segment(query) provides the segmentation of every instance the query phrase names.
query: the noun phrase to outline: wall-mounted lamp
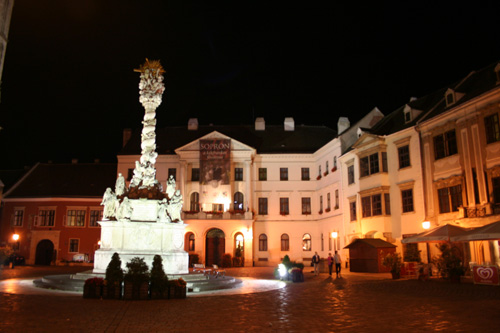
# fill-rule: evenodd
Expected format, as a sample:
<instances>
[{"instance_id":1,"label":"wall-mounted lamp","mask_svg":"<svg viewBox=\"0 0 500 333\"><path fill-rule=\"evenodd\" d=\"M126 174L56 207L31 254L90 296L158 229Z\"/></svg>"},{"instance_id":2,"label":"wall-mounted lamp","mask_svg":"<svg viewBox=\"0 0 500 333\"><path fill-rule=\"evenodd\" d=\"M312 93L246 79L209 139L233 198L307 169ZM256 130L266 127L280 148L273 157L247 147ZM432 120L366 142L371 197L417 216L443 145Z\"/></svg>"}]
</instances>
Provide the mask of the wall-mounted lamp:
<instances>
[{"instance_id":1,"label":"wall-mounted lamp","mask_svg":"<svg viewBox=\"0 0 500 333\"><path fill-rule=\"evenodd\" d=\"M430 221L426 221L422 222L422 225L423 229L427 230L429 229L431 225Z\"/></svg>"}]
</instances>

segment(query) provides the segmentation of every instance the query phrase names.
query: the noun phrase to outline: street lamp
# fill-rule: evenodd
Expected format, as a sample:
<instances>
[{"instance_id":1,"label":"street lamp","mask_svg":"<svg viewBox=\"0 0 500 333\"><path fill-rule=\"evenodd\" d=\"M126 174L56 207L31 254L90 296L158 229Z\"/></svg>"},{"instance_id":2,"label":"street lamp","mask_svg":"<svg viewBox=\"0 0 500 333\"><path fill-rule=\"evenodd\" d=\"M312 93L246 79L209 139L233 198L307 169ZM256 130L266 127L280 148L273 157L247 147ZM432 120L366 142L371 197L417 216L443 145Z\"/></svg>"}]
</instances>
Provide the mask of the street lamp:
<instances>
[{"instance_id":1,"label":"street lamp","mask_svg":"<svg viewBox=\"0 0 500 333\"><path fill-rule=\"evenodd\" d=\"M337 242L338 232L334 231L331 234L331 236L334 241L334 249L336 252L336 248Z\"/></svg>"},{"instance_id":2,"label":"street lamp","mask_svg":"<svg viewBox=\"0 0 500 333\"><path fill-rule=\"evenodd\" d=\"M422 222L422 225L423 229L427 230L429 229L431 224L430 221L426 221Z\"/></svg>"},{"instance_id":3,"label":"street lamp","mask_svg":"<svg viewBox=\"0 0 500 333\"><path fill-rule=\"evenodd\" d=\"M14 240L15 244L14 250L19 250L19 241L20 237L19 234L15 233L17 234L13 234L12 239Z\"/></svg>"}]
</instances>

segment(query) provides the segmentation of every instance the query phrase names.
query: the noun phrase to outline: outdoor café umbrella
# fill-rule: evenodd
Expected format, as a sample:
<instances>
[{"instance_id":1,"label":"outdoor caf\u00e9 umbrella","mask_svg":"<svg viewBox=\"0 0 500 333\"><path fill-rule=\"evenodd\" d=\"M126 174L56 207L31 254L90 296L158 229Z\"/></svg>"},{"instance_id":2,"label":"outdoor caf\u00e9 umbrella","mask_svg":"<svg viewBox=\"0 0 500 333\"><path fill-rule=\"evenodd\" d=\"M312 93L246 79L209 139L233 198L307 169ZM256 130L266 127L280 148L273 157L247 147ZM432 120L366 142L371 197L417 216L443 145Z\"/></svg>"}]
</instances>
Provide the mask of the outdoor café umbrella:
<instances>
[{"instance_id":1,"label":"outdoor caf\u00e9 umbrella","mask_svg":"<svg viewBox=\"0 0 500 333\"><path fill-rule=\"evenodd\" d=\"M408 243L431 242L449 242L451 239L453 237L465 234L468 229L448 224L446 224L427 231L423 232L412 237L406 238L402 240L402 243Z\"/></svg>"},{"instance_id":2,"label":"outdoor caf\u00e9 umbrella","mask_svg":"<svg viewBox=\"0 0 500 333\"><path fill-rule=\"evenodd\" d=\"M500 240L500 221L498 221L493 223L477 228L471 230L461 235L458 235L451 237L451 241L467 241L490 240Z\"/></svg>"}]
</instances>

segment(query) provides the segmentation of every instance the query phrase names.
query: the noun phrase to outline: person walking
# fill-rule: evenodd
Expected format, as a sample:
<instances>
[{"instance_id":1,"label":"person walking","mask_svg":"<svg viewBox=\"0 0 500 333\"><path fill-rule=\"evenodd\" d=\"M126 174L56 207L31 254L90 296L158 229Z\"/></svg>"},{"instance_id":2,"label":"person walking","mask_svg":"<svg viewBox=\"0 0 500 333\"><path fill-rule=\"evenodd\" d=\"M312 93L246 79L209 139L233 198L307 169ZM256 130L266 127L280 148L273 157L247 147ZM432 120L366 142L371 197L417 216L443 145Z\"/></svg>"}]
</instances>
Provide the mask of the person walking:
<instances>
[{"instance_id":1,"label":"person walking","mask_svg":"<svg viewBox=\"0 0 500 333\"><path fill-rule=\"evenodd\" d=\"M329 275L332 276L332 269L333 267L334 259L331 254L330 252L327 259L329 271Z\"/></svg>"},{"instance_id":2,"label":"person walking","mask_svg":"<svg viewBox=\"0 0 500 333\"><path fill-rule=\"evenodd\" d=\"M314 266L314 275L317 276L319 275L319 268L320 258L317 252L314 253L316 254L312 257L312 261Z\"/></svg>"},{"instance_id":3,"label":"person walking","mask_svg":"<svg viewBox=\"0 0 500 333\"><path fill-rule=\"evenodd\" d=\"M339 255L338 251L335 251L335 255L334 255L333 259L335 263L336 271L336 276L337 278L341 277L341 264L342 262L340 254Z\"/></svg>"}]
</instances>

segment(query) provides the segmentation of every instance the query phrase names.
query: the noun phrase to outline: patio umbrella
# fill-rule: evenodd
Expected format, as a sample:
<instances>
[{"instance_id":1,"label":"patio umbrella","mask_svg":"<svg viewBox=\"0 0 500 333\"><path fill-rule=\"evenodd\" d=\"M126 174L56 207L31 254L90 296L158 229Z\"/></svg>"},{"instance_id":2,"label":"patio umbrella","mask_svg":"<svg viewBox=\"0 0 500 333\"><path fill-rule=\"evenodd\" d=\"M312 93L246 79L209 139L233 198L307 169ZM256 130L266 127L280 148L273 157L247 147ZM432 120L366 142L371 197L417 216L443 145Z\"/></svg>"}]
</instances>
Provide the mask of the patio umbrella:
<instances>
[{"instance_id":1,"label":"patio umbrella","mask_svg":"<svg viewBox=\"0 0 500 333\"><path fill-rule=\"evenodd\" d=\"M451 241L465 241L488 240L500 240L500 221L498 221L493 223L477 228L471 230L461 235L458 235L451 237Z\"/></svg>"},{"instance_id":2,"label":"patio umbrella","mask_svg":"<svg viewBox=\"0 0 500 333\"><path fill-rule=\"evenodd\" d=\"M469 230L464 228L448 224L440 226L428 231L423 232L412 237L406 238L402 240L402 243L408 243L431 242L448 242L452 239L450 238L464 234Z\"/></svg>"}]
</instances>

